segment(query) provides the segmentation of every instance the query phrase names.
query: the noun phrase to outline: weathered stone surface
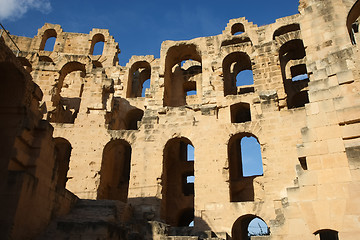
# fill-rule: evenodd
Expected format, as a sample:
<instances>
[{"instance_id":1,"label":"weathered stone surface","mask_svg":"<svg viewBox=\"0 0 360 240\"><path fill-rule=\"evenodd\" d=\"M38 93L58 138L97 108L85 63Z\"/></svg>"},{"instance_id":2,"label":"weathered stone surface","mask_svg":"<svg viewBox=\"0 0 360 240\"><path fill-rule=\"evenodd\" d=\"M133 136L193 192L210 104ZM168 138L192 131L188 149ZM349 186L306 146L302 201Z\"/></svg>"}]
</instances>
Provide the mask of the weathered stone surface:
<instances>
[{"instance_id":1,"label":"weathered stone surface","mask_svg":"<svg viewBox=\"0 0 360 240\"><path fill-rule=\"evenodd\" d=\"M2 82L0 93L0 141L2 147L0 183L1 205L0 231L6 239L25 239L38 236L52 220L60 224L53 228L54 238L119 239L213 239L230 237L235 240L246 240L248 223L256 217L263 219L270 229L270 236L251 237L254 239L353 239L360 234L359 210L360 82L360 65L358 19L360 11L360 2L353 0L345 1L299 0L299 14L278 19L272 24L259 27L244 18L231 19L222 34L185 41L163 41L159 60L151 56L133 56L125 66L118 66L117 55L121 52L113 38L106 29L93 29L89 34L64 32L61 26L46 23L34 38L12 36L21 50L18 60L5 45L12 46L6 36L0 42L0 78ZM246 176L242 153L250 150L241 146L241 140L253 137L261 154L263 173ZM78 206L72 208L77 199L94 199L93 209L85 212ZM236 82L236 76L245 70L252 70L253 83ZM43 50L48 37L57 37L53 52ZM105 42L102 55L92 55L96 42ZM187 156L188 146L194 147L194 160ZM143 83L150 80L150 86L142 95ZM101 201L112 200L111 207ZM85 221L90 213L92 221ZM187 227L194 220L194 228ZM105 206L106 211L98 210Z\"/></svg>"}]
</instances>

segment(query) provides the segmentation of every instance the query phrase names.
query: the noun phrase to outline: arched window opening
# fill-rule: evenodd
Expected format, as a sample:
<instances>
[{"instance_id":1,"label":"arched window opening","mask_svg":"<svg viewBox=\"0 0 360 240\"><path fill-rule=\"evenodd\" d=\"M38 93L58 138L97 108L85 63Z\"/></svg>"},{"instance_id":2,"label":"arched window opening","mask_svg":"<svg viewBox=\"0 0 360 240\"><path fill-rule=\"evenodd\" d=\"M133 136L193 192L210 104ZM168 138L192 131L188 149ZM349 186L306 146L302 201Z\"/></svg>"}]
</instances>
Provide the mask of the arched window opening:
<instances>
[{"instance_id":1,"label":"arched window opening","mask_svg":"<svg viewBox=\"0 0 360 240\"><path fill-rule=\"evenodd\" d=\"M145 91L148 85L148 89L150 86L151 71L151 67L149 63L145 61L141 61L134 63L129 70L128 80L127 93L127 97L131 98L136 97L140 97L145 96Z\"/></svg>"},{"instance_id":2,"label":"arched window opening","mask_svg":"<svg viewBox=\"0 0 360 240\"><path fill-rule=\"evenodd\" d=\"M57 34L55 30L53 29L47 29L44 33L42 37L42 41L41 41L39 50L52 51L54 51L56 39L57 38Z\"/></svg>"},{"instance_id":3,"label":"arched window opening","mask_svg":"<svg viewBox=\"0 0 360 240\"><path fill-rule=\"evenodd\" d=\"M232 230L232 239L235 240L247 240L251 238L251 236L263 236L270 235L270 231L265 221L255 215L250 214L246 215L245 215L238 218L233 225Z\"/></svg>"},{"instance_id":4,"label":"arched window opening","mask_svg":"<svg viewBox=\"0 0 360 240\"><path fill-rule=\"evenodd\" d=\"M89 54L92 55L101 55L103 54L105 38L103 34L98 33L93 36L91 43L90 50Z\"/></svg>"},{"instance_id":5,"label":"arched window opening","mask_svg":"<svg viewBox=\"0 0 360 240\"><path fill-rule=\"evenodd\" d=\"M322 229L324 230L320 230L314 233L316 235L318 235L320 240L339 240L338 233L337 231L329 229Z\"/></svg>"},{"instance_id":6,"label":"arched window opening","mask_svg":"<svg viewBox=\"0 0 360 240\"><path fill-rule=\"evenodd\" d=\"M143 111L139 109L133 109L128 112L125 119L126 125L127 126L126 129L129 130L138 130L139 127L137 123L141 121L144 114L144 111Z\"/></svg>"},{"instance_id":7,"label":"arched window opening","mask_svg":"<svg viewBox=\"0 0 360 240\"><path fill-rule=\"evenodd\" d=\"M304 107L309 101L307 91L308 84L309 80L305 64L299 64L299 62L303 62L306 56L305 49L302 41L298 39L288 41L282 46L279 51L280 64L282 73L284 88L286 94L287 102L287 106L289 109L293 108Z\"/></svg>"},{"instance_id":8,"label":"arched window opening","mask_svg":"<svg viewBox=\"0 0 360 240\"><path fill-rule=\"evenodd\" d=\"M130 177L131 147L129 143L123 140L116 139L111 141L104 147L100 175L100 184L97 193L97 199L118 200L123 202L127 202L129 182Z\"/></svg>"},{"instance_id":9,"label":"arched window opening","mask_svg":"<svg viewBox=\"0 0 360 240\"><path fill-rule=\"evenodd\" d=\"M17 57L17 58L24 67L26 71L30 73L32 70L32 66L28 59L27 59L24 57Z\"/></svg>"},{"instance_id":10,"label":"arched window opening","mask_svg":"<svg viewBox=\"0 0 360 240\"><path fill-rule=\"evenodd\" d=\"M8 169L9 170L25 170L23 164L19 163L13 158L9 161L13 148L15 137L18 136L19 126L21 126L22 122L25 117L24 105L24 101L26 93L25 91L26 87L25 77L21 71L12 63L8 62L0 62L0 77L1 81L0 96L0 130L0 143L2 148L0 158L0 166L2 170Z\"/></svg>"},{"instance_id":11,"label":"arched window opening","mask_svg":"<svg viewBox=\"0 0 360 240\"><path fill-rule=\"evenodd\" d=\"M145 97L146 89L149 89L150 87L150 79L147 79L147 81L146 79L142 85L142 88L141 97Z\"/></svg>"},{"instance_id":12,"label":"arched window opening","mask_svg":"<svg viewBox=\"0 0 360 240\"><path fill-rule=\"evenodd\" d=\"M182 227L192 227L194 222L194 209L185 209L180 215L179 220L177 226Z\"/></svg>"},{"instance_id":13,"label":"arched window opening","mask_svg":"<svg viewBox=\"0 0 360 240\"><path fill-rule=\"evenodd\" d=\"M51 63L54 61L48 56L39 56L39 61L43 62L47 62Z\"/></svg>"},{"instance_id":14,"label":"arched window opening","mask_svg":"<svg viewBox=\"0 0 360 240\"><path fill-rule=\"evenodd\" d=\"M56 138L54 139L55 147L55 167L57 170L57 182L56 187L60 189L61 189L65 188L67 180L68 180L67 175L69 168L70 157L72 148L71 145L66 139L62 138Z\"/></svg>"},{"instance_id":15,"label":"arched window opening","mask_svg":"<svg viewBox=\"0 0 360 240\"><path fill-rule=\"evenodd\" d=\"M256 137L251 134L247 133L239 133L230 138L228 145L229 172L230 192L230 202L237 202L254 201L254 195L253 180L258 176L263 176L263 171L262 162L261 149L260 145Z\"/></svg>"},{"instance_id":16,"label":"arched window opening","mask_svg":"<svg viewBox=\"0 0 360 240\"><path fill-rule=\"evenodd\" d=\"M252 86L254 82L252 70L252 66L250 58L246 53L242 52L234 52L225 57L222 64L223 70L224 92L224 96L231 95L235 95L245 93L254 92L254 87Z\"/></svg>"},{"instance_id":17,"label":"arched window opening","mask_svg":"<svg viewBox=\"0 0 360 240\"><path fill-rule=\"evenodd\" d=\"M78 62L69 62L63 66L63 67L60 71L60 76L57 84L54 90L55 94L52 96L53 106L55 106L55 110L49 112L47 118L50 122L65 123L74 123L80 108L82 94L84 89L84 78L86 74L85 65Z\"/></svg>"},{"instance_id":18,"label":"arched window opening","mask_svg":"<svg viewBox=\"0 0 360 240\"><path fill-rule=\"evenodd\" d=\"M239 35L245 32L245 28L243 24L241 23L237 23L233 25L232 24L231 30L231 34L234 35Z\"/></svg>"},{"instance_id":19,"label":"arched window opening","mask_svg":"<svg viewBox=\"0 0 360 240\"><path fill-rule=\"evenodd\" d=\"M163 171L162 180L163 184L161 214L162 218L169 224L173 226L188 226L193 221L194 211L194 182L195 178L194 174L193 145L187 138L175 138L168 141L164 148Z\"/></svg>"},{"instance_id":20,"label":"arched window opening","mask_svg":"<svg viewBox=\"0 0 360 240\"><path fill-rule=\"evenodd\" d=\"M276 39L274 38L285 34L290 32L299 31L300 29L300 25L296 23L292 24L284 26L281 27L276 30L273 35L273 39Z\"/></svg>"},{"instance_id":21,"label":"arched window opening","mask_svg":"<svg viewBox=\"0 0 360 240\"><path fill-rule=\"evenodd\" d=\"M168 106L175 107L195 103L196 99L193 95L201 93L202 73L202 66L200 53L195 45L191 44L182 44L182 45L171 47L167 53L165 63L165 81L164 102L164 106Z\"/></svg>"},{"instance_id":22,"label":"arched window opening","mask_svg":"<svg viewBox=\"0 0 360 240\"><path fill-rule=\"evenodd\" d=\"M360 40L359 31L359 27L360 9L360 1L358 0L357 0L350 10L348 15L346 24L350 38L352 44L355 45Z\"/></svg>"},{"instance_id":23,"label":"arched window opening","mask_svg":"<svg viewBox=\"0 0 360 240\"><path fill-rule=\"evenodd\" d=\"M181 70L183 76L185 80L183 87L186 97L186 102L187 104L191 104L192 102L188 96L194 96L194 98L197 94L197 82L201 83L201 79L198 78L201 76L202 68L201 63L191 59L184 61L182 61Z\"/></svg>"},{"instance_id":24,"label":"arched window opening","mask_svg":"<svg viewBox=\"0 0 360 240\"><path fill-rule=\"evenodd\" d=\"M230 106L231 118L231 123L244 123L250 121L251 121L251 115L250 108L250 104L246 103L237 103L239 104L234 104Z\"/></svg>"}]
</instances>

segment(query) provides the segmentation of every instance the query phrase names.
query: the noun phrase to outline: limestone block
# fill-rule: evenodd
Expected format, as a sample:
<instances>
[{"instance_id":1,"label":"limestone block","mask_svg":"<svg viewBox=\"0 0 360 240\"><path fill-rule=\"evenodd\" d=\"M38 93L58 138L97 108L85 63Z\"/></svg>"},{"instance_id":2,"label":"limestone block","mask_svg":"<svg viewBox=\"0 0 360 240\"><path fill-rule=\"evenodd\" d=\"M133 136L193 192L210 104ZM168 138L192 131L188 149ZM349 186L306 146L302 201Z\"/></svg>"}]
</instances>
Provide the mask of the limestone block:
<instances>
[{"instance_id":1,"label":"limestone block","mask_svg":"<svg viewBox=\"0 0 360 240\"><path fill-rule=\"evenodd\" d=\"M360 123L355 123L353 124L348 124L341 126L342 132L342 138L344 139L348 139L360 137Z\"/></svg>"},{"instance_id":2,"label":"limestone block","mask_svg":"<svg viewBox=\"0 0 360 240\"><path fill-rule=\"evenodd\" d=\"M339 85L347 83L350 83L354 81L354 78L352 70L350 70L346 71L340 72L336 74Z\"/></svg>"}]
</instances>

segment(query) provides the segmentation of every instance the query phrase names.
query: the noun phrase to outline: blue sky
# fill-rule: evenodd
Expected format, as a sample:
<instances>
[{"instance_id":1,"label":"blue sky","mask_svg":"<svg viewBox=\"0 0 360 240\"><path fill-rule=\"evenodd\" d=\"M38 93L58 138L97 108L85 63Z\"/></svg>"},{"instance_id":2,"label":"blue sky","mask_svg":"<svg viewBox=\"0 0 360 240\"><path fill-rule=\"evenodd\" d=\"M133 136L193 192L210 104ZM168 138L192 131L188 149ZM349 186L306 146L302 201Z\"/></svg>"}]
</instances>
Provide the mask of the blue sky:
<instances>
[{"instance_id":1,"label":"blue sky","mask_svg":"<svg viewBox=\"0 0 360 240\"><path fill-rule=\"evenodd\" d=\"M119 44L122 52L119 56L119 63L124 66L132 55L152 55L159 57L161 42L167 40L186 40L198 37L221 34L229 20L233 18L245 17L250 21L260 26L274 22L276 18L297 14L298 0L266 0L248 1L240 0L218 1L208 0L192 1L188 0L176 1L169 1L161 0L147 1L137 0L117 1L111 0L107 1L53 0L0 0L0 20L11 34L32 37L37 34L37 29L41 28L45 22L60 24L65 32L72 32L89 33L92 28L106 28Z\"/></svg>"}]
</instances>

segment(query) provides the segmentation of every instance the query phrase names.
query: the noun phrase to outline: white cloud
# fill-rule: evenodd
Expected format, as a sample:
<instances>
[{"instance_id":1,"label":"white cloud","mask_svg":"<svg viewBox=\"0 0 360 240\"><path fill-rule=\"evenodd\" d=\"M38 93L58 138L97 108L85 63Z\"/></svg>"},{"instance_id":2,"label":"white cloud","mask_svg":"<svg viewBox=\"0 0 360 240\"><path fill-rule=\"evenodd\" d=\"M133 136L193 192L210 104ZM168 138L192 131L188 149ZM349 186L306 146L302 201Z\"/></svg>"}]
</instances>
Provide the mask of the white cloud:
<instances>
[{"instance_id":1,"label":"white cloud","mask_svg":"<svg viewBox=\"0 0 360 240\"><path fill-rule=\"evenodd\" d=\"M51 11L51 5L49 0L0 0L0 20L15 20L20 18L28 11L32 9L38 10L39 11L43 13L46 13Z\"/></svg>"}]
</instances>

